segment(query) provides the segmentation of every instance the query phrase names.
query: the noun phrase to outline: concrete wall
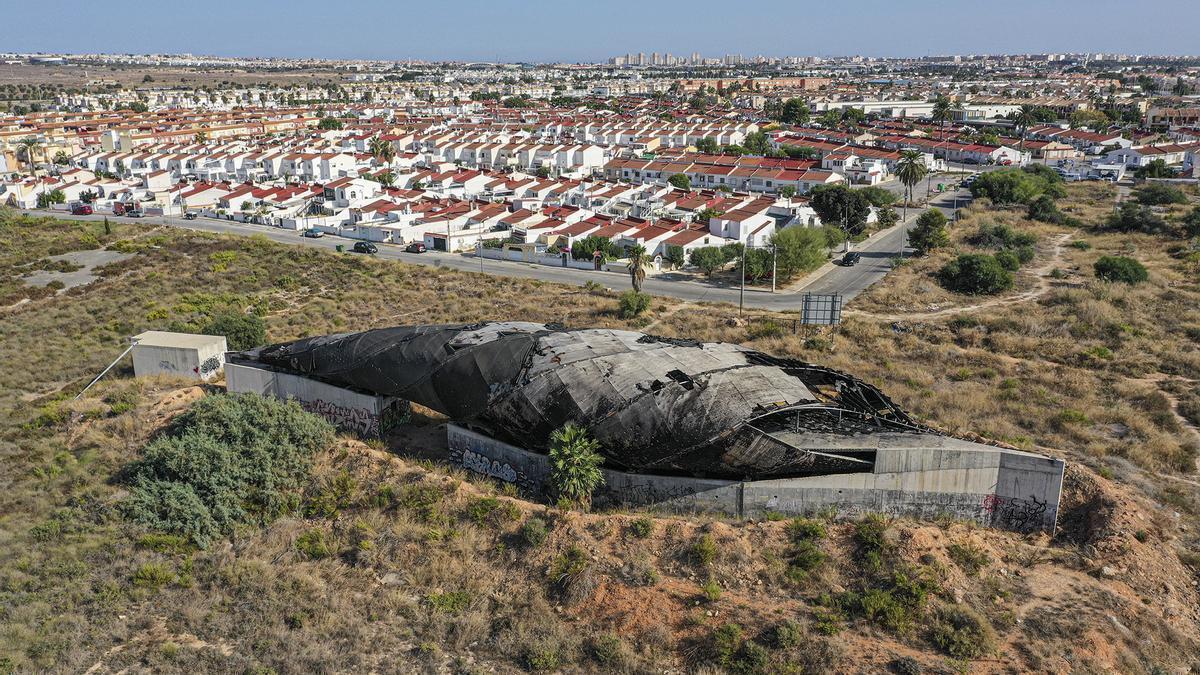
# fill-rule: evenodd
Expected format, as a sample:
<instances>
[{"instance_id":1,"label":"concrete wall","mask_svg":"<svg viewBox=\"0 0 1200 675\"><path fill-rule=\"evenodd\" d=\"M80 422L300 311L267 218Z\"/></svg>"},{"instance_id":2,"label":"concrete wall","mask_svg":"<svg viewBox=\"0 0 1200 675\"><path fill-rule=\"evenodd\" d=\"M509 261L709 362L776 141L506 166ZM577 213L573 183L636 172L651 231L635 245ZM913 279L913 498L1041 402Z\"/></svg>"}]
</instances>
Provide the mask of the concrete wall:
<instances>
[{"instance_id":1,"label":"concrete wall","mask_svg":"<svg viewBox=\"0 0 1200 675\"><path fill-rule=\"evenodd\" d=\"M133 347L132 354L135 376L139 377L164 374L191 377L206 380L214 378L224 366L224 357L227 347L225 337L215 338L208 344L195 347L138 344Z\"/></svg>"},{"instance_id":2,"label":"concrete wall","mask_svg":"<svg viewBox=\"0 0 1200 675\"><path fill-rule=\"evenodd\" d=\"M874 472L746 482L635 474L604 470L605 484L593 497L597 506L651 506L682 513L710 512L736 517L761 517L770 512L799 516L831 511L840 517L853 518L872 512L927 520L947 516L1016 531L1054 530L1065 463L1060 460L947 438L931 437L933 447L885 447L878 450ZM529 452L455 425L447 425L451 462L467 469L517 485L528 494L544 494L550 469L546 455Z\"/></svg>"},{"instance_id":3,"label":"concrete wall","mask_svg":"<svg viewBox=\"0 0 1200 675\"><path fill-rule=\"evenodd\" d=\"M250 392L283 399L294 398L306 410L322 416L338 428L368 438L380 437L407 415L407 403L398 399L372 395L334 386L308 378L235 363L227 363L226 368L227 390L232 393Z\"/></svg>"}]
</instances>

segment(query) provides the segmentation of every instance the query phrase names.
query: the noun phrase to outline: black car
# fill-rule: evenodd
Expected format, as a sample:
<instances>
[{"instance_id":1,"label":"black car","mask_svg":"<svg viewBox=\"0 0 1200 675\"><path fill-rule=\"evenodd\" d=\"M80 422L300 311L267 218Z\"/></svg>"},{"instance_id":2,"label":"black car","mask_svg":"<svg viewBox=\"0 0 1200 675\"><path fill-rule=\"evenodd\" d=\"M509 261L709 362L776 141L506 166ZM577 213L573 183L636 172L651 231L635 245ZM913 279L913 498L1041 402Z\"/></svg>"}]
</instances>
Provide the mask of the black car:
<instances>
[{"instance_id":1,"label":"black car","mask_svg":"<svg viewBox=\"0 0 1200 675\"><path fill-rule=\"evenodd\" d=\"M852 251L844 254L841 260L841 265L846 266L852 266L858 263L861 258L861 253Z\"/></svg>"},{"instance_id":2,"label":"black car","mask_svg":"<svg viewBox=\"0 0 1200 675\"><path fill-rule=\"evenodd\" d=\"M182 216L187 220L194 220L197 218L197 214L193 212L187 212Z\"/></svg>"},{"instance_id":3,"label":"black car","mask_svg":"<svg viewBox=\"0 0 1200 675\"><path fill-rule=\"evenodd\" d=\"M377 246L369 242L356 242L351 250L358 253L375 254L379 251L378 250Z\"/></svg>"},{"instance_id":4,"label":"black car","mask_svg":"<svg viewBox=\"0 0 1200 675\"><path fill-rule=\"evenodd\" d=\"M411 253L424 253L428 250L424 243L420 242L414 242L405 247L405 251Z\"/></svg>"}]
</instances>

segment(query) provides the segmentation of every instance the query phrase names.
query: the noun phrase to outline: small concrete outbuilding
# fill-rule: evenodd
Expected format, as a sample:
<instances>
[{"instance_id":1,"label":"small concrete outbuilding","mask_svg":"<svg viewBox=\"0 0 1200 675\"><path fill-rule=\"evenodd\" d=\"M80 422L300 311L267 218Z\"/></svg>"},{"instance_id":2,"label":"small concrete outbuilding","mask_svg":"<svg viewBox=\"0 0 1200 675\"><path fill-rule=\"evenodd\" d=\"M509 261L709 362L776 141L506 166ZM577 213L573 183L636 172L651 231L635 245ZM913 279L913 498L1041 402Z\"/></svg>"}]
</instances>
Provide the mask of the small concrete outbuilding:
<instances>
[{"instance_id":1,"label":"small concrete outbuilding","mask_svg":"<svg viewBox=\"0 0 1200 675\"><path fill-rule=\"evenodd\" d=\"M146 331L134 337L132 352L135 377L168 374L207 380L213 379L224 366L227 341L224 336L202 335L161 331Z\"/></svg>"}]
</instances>

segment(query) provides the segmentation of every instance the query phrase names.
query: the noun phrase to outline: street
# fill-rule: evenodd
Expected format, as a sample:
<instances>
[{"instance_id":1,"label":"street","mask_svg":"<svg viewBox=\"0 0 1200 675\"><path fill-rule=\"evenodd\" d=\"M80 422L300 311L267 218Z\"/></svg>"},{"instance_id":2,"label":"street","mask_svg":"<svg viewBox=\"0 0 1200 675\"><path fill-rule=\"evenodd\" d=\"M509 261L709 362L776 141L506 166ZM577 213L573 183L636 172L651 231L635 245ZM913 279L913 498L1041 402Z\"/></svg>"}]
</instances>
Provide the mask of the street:
<instances>
[{"instance_id":1,"label":"street","mask_svg":"<svg viewBox=\"0 0 1200 675\"><path fill-rule=\"evenodd\" d=\"M802 293L840 293L848 301L884 276L891 268L891 258L897 256L907 229L923 209L909 208L909 220L904 229L898 226L854 248L862 253L862 261L853 267L826 266L813 273L810 278L786 291L771 293L769 288L746 287L744 297L745 307L774 311L795 311L800 308ZM453 254L431 251L422 254L408 253L399 245L379 244L376 257L397 260L412 264L444 267L457 270L575 285L593 281L617 291L629 288L629 277L623 273L573 269L511 261L483 260L471 254ZM340 243L348 252L355 240L329 235L316 239L302 237L299 232L266 226L206 218L192 220L162 216L144 219L147 224L162 224L198 231L242 236L259 235L280 243L318 248L333 252ZM643 292L693 302L724 302L737 305L742 295L740 288L688 274L665 272L645 278ZM101 221L106 214L78 216L55 211L53 216L67 220ZM935 207L952 211L953 202L944 198ZM918 198L924 194L924 182L915 191ZM50 212L28 210L30 215L45 215Z\"/></svg>"}]
</instances>

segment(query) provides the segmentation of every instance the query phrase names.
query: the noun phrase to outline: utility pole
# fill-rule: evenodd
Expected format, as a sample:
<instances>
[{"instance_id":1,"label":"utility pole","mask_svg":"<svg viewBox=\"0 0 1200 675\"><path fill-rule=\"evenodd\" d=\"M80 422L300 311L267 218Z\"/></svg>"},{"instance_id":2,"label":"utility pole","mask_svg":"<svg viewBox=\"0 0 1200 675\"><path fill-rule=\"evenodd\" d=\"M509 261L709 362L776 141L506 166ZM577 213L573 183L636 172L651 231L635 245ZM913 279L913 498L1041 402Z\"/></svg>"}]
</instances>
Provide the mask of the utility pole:
<instances>
[{"instance_id":1,"label":"utility pole","mask_svg":"<svg viewBox=\"0 0 1200 675\"><path fill-rule=\"evenodd\" d=\"M777 245L772 244L772 293L776 293L777 260Z\"/></svg>"},{"instance_id":2,"label":"utility pole","mask_svg":"<svg viewBox=\"0 0 1200 675\"><path fill-rule=\"evenodd\" d=\"M741 287L739 297L739 317L741 317L743 313L744 305L745 281L746 256L747 246L743 246L743 250L741 258Z\"/></svg>"}]
</instances>

